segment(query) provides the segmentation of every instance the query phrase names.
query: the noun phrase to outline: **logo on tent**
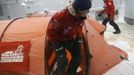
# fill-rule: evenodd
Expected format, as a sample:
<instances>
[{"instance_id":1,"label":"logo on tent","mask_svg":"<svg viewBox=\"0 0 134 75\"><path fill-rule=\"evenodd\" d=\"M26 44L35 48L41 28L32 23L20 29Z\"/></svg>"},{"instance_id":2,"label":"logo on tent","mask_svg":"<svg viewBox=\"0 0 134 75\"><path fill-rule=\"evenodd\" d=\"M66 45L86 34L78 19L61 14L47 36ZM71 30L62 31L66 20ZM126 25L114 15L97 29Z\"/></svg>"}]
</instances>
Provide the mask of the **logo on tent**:
<instances>
[{"instance_id":1,"label":"logo on tent","mask_svg":"<svg viewBox=\"0 0 134 75\"><path fill-rule=\"evenodd\" d=\"M17 62L23 62L24 58L24 53L22 52L24 48L24 46L23 45L19 45L15 51L7 51L1 54L0 61L0 63L4 63Z\"/></svg>"}]
</instances>

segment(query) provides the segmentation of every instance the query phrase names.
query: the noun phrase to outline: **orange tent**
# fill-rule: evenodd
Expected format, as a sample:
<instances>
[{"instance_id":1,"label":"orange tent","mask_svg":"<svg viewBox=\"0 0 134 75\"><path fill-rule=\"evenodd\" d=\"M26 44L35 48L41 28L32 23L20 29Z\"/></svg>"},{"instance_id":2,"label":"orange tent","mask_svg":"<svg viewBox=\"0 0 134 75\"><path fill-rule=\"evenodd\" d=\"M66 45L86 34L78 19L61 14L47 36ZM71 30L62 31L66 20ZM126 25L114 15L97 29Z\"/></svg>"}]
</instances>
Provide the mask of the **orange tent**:
<instances>
[{"instance_id":1,"label":"orange tent","mask_svg":"<svg viewBox=\"0 0 134 75\"><path fill-rule=\"evenodd\" d=\"M0 71L0 75L39 75L47 75L47 73L46 72L49 67L45 68L47 66L44 64L48 64L51 65L54 59L54 54L52 53L50 57L51 57L48 61L50 62L46 63L43 63L47 60L44 61L45 40L46 30L48 24L50 19L50 17L36 17L34 18L17 19L11 23L11 20L1 21L0 22L0 34L1 36L3 32L7 26L10 22L10 25L7 29L2 37L1 43L6 42L17 42L30 41L31 47L30 45L29 59L29 71L20 72L12 71L8 71L8 68L7 69L7 71ZM88 31L87 36L88 40L87 41L89 48L90 53L92 56L89 63L90 63L88 71L88 75L100 75L104 73L110 69L115 65L122 61L121 57L126 58L127 58L127 54L120 49L114 46L109 45L99 33L103 31L104 29L103 25L100 24L90 18L85 21L86 27L86 28ZM86 59L85 58L85 51L84 46L82 46L83 58L82 63L80 67L83 70L79 71L80 75L84 75L84 70L85 66L88 66L85 63ZM86 38L86 34L84 26L83 28L83 32ZM68 52L68 56L70 59L70 56ZM9 45L10 47L10 44Z\"/></svg>"}]
</instances>

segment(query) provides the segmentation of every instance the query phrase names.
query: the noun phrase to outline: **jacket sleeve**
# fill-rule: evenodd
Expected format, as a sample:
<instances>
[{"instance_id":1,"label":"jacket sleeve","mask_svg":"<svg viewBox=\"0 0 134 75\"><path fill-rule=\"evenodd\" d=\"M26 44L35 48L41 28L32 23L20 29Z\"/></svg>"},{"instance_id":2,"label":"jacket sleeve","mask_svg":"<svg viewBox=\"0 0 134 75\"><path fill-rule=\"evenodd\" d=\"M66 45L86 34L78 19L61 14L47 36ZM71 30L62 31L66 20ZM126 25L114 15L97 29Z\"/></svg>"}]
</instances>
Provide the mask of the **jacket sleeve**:
<instances>
[{"instance_id":1,"label":"jacket sleeve","mask_svg":"<svg viewBox=\"0 0 134 75\"><path fill-rule=\"evenodd\" d=\"M77 37L81 38L82 36L82 29L81 27L78 33Z\"/></svg>"},{"instance_id":2,"label":"jacket sleeve","mask_svg":"<svg viewBox=\"0 0 134 75\"><path fill-rule=\"evenodd\" d=\"M79 26L78 28L78 32L77 36L78 38L82 38L83 31L82 33L83 27L84 23L85 22L82 23L83 25Z\"/></svg>"},{"instance_id":3,"label":"jacket sleeve","mask_svg":"<svg viewBox=\"0 0 134 75\"><path fill-rule=\"evenodd\" d=\"M48 26L47 31L48 29L48 33L52 33L48 35L52 36L50 35L55 35L60 36L63 29L62 27L61 16L60 18L59 14L55 14L51 19Z\"/></svg>"}]
</instances>

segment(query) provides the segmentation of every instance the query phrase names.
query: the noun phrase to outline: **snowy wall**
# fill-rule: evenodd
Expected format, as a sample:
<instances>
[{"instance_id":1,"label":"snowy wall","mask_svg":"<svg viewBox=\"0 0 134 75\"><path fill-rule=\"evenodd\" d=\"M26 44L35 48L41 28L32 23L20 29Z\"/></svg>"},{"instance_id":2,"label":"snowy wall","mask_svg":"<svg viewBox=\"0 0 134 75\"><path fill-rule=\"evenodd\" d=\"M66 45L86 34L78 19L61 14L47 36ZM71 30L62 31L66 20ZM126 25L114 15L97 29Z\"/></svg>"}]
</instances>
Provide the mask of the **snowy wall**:
<instances>
[{"instance_id":1,"label":"snowy wall","mask_svg":"<svg viewBox=\"0 0 134 75\"><path fill-rule=\"evenodd\" d=\"M125 0L125 17L124 18L127 23L131 25L134 25L134 0Z\"/></svg>"}]
</instances>

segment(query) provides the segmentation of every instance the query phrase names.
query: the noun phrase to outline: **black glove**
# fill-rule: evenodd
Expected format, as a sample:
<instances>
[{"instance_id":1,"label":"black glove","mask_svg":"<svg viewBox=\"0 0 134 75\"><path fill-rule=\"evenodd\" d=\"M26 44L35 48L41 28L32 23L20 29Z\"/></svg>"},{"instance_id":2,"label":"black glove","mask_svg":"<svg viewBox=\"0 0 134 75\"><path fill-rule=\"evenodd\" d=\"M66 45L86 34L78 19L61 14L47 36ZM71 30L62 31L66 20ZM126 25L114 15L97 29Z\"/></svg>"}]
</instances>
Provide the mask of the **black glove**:
<instances>
[{"instance_id":1,"label":"black glove","mask_svg":"<svg viewBox=\"0 0 134 75\"><path fill-rule=\"evenodd\" d=\"M76 37L76 41L79 45L80 44L83 42L81 37Z\"/></svg>"},{"instance_id":2,"label":"black glove","mask_svg":"<svg viewBox=\"0 0 134 75\"><path fill-rule=\"evenodd\" d=\"M98 18L99 17L103 14L98 14Z\"/></svg>"}]
</instances>

